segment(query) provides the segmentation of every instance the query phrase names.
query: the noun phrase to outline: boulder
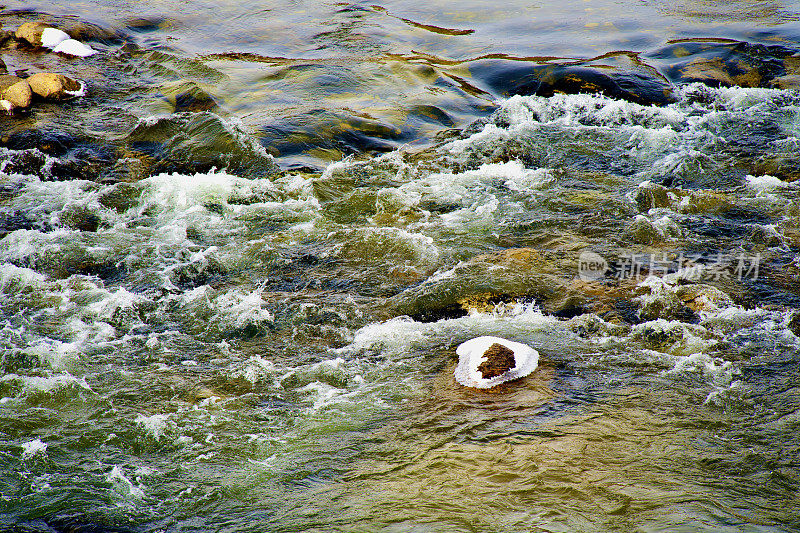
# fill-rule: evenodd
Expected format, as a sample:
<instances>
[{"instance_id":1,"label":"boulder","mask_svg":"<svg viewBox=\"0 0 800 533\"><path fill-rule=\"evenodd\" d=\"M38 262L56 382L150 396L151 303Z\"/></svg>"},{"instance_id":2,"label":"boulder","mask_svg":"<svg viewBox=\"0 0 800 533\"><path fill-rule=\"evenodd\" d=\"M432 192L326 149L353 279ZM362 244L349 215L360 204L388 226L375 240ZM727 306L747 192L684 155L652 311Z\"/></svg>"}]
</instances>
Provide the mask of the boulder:
<instances>
[{"instance_id":1,"label":"boulder","mask_svg":"<svg viewBox=\"0 0 800 533\"><path fill-rule=\"evenodd\" d=\"M68 98L72 96L69 92L79 91L82 88L80 83L64 75L52 73L38 73L28 78L27 81L33 92L42 97L48 99L56 100Z\"/></svg>"},{"instance_id":2,"label":"boulder","mask_svg":"<svg viewBox=\"0 0 800 533\"><path fill-rule=\"evenodd\" d=\"M8 87L3 93L3 98L11 103L14 107L21 108L26 108L30 106L32 99L32 91L30 86L27 81L23 80Z\"/></svg>"},{"instance_id":3,"label":"boulder","mask_svg":"<svg viewBox=\"0 0 800 533\"><path fill-rule=\"evenodd\" d=\"M44 30L50 26L40 21L32 21L23 24L16 30L15 37L19 40L24 40L34 46L42 46L42 42L41 38Z\"/></svg>"}]
</instances>

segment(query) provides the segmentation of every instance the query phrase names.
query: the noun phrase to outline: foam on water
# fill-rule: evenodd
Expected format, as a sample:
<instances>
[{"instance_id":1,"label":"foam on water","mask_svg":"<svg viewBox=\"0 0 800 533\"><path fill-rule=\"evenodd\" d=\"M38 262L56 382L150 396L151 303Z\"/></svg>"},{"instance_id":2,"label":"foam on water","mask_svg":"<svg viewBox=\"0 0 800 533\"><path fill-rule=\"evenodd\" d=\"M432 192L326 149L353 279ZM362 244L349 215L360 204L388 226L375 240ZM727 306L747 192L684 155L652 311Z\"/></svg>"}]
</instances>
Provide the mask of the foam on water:
<instances>
[{"instance_id":1,"label":"foam on water","mask_svg":"<svg viewBox=\"0 0 800 533\"><path fill-rule=\"evenodd\" d=\"M0 383L10 386L15 393L15 397L19 398L23 398L30 395L41 394L56 395L70 390L78 392L93 392L87 382L85 377L78 378L68 373L62 373L46 376L28 376L13 374L7 374L0 378Z\"/></svg>"},{"instance_id":2,"label":"foam on water","mask_svg":"<svg viewBox=\"0 0 800 533\"><path fill-rule=\"evenodd\" d=\"M148 416L139 414L135 419L135 423L143 427L148 434L156 440L159 440L169 432L174 430L174 423L170 420L170 416L167 414L157 414Z\"/></svg>"},{"instance_id":3,"label":"foam on water","mask_svg":"<svg viewBox=\"0 0 800 533\"><path fill-rule=\"evenodd\" d=\"M63 31L55 28L48 27L43 29L40 39L43 47L50 48L52 49L62 42L70 39L70 35Z\"/></svg>"},{"instance_id":4,"label":"foam on water","mask_svg":"<svg viewBox=\"0 0 800 533\"><path fill-rule=\"evenodd\" d=\"M28 442L22 443L22 459L29 459L34 456L39 455L46 455L47 444L37 438L37 439Z\"/></svg>"},{"instance_id":5,"label":"foam on water","mask_svg":"<svg viewBox=\"0 0 800 533\"><path fill-rule=\"evenodd\" d=\"M747 175L745 179L747 186L759 193L763 192L772 191L778 188L788 187L790 185L776 177L768 175L757 176Z\"/></svg>"},{"instance_id":6,"label":"foam on water","mask_svg":"<svg viewBox=\"0 0 800 533\"><path fill-rule=\"evenodd\" d=\"M111 470L106 477L106 482L112 485L118 493L127 498L141 499L145 496L143 488L144 487L135 485L129 478L124 475L123 469L116 464Z\"/></svg>"},{"instance_id":7,"label":"foam on water","mask_svg":"<svg viewBox=\"0 0 800 533\"><path fill-rule=\"evenodd\" d=\"M408 317L398 317L385 322L370 324L356 331L352 343L335 351L341 354L354 354L375 351L390 359L401 359L412 356L416 352L450 345L457 340L488 335L494 335L510 339L519 339L523 341L533 333L558 326L559 322L555 317L543 315L536 307L517 304L508 313L496 314L474 312L464 317L427 323L418 322Z\"/></svg>"}]
</instances>

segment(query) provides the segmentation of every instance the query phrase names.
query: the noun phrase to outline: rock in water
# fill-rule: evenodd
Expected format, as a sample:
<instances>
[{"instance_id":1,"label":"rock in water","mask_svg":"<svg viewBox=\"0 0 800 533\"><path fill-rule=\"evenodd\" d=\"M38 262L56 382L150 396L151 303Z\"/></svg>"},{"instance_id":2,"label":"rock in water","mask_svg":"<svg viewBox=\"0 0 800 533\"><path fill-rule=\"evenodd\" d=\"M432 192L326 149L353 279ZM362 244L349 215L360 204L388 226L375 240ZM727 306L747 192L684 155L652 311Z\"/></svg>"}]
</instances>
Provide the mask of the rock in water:
<instances>
[{"instance_id":1,"label":"rock in water","mask_svg":"<svg viewBox=\"0 0 800 533\"><path fill-rule=\"evenodd\" d=\"M493 387L501 383L521 378L529 374L537 368L539 355L536 350L524 344L510 341L498 337L488 336L481 336L465 342L458 346L456 352L459 357L459 361L454 373L456 381L465 386L485 389Z\"/></svg>"},{"instance_id":2,"label":"rock in water","mask_svg":"<svg viewBox=\"0 0 800 533\"><path fill-rule=\"evenodd\" d=\"M40 37L42 46L53 49L54 48L64 41L70 39L70 35L63 31L55 28L48 27L43 30Z\"/></svg>"},{"instance_id":3,"label":"rock in water","mask_svg":"<svg viewBox=\"0 0 800 533\"><path fill-rule=\"evenodd\" d=\"M42 46L42 33L48 26L40 21L33 21L22 24L15 32L15 37L19 40L24 40L34 46Z\"/></svg>"},{"instance_id":4,"label":"rock in water","mask_svg":"<svg viewBox=\"0 0 800 533\"><path fill-rule=\"evenodd\" d=\"M27 81L23 80L13 84L4 91L3 92L3 98L11 103L14 107L21 108L26 108L30 106L32 98L32 91L30 86Z\"/></svg>"},{"instance_id":5,"label":"rock in water","mask_svg":"<svg viewBox=\"0 0 800 533\"><path fill-rule=\"evenodd\" d=\"M60 74L50 73L38 73L28 78L27 81L33 92L42 97L48 99L62 99L74 96L82 87L80 83L72 79Z\"/></svg>"}]
</instances>

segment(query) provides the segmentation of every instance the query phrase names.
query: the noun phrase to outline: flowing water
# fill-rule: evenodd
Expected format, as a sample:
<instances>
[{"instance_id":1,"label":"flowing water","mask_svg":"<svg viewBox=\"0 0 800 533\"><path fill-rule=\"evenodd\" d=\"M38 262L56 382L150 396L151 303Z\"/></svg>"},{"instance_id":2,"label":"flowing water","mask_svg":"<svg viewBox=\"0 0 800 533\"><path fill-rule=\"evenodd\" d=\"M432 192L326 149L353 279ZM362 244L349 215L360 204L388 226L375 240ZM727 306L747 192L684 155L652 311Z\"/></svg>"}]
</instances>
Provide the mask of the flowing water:
<instances>
[{"instance_id":1,"label":"flowing water","mask_svg":"<svg viewBox=\"0 0 800 533\"><path fill-rule=\"evenodd\" d=\"M261 531L800 531L800 91L800 2L587 0L559 2L344 2L187 0L167 7L162 1L10 1L0 13L4 30L39 17L74 30L101 53L83 60L7 45L0 53L10 73L56 70L84 81L87 95L64 103L37 102L30 113L0 118L0 530L31 532ZM456 345L477 335L496 335L531 345L541 353L540 367L529 377L488 391L461 387L453 379Z\"/></svg>"}]
</instances>

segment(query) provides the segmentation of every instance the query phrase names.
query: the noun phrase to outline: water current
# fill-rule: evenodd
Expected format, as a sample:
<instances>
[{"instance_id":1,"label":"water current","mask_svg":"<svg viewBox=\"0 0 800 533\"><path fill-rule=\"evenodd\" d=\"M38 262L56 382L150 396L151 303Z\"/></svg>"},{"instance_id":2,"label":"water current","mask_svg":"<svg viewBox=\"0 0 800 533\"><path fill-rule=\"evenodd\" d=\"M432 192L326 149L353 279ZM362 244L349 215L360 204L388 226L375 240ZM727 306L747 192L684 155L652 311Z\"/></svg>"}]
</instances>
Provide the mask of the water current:
<instances>
[{"instance_id":1,"label":"water current","mask_svg":"<svg viewBox=\"0 0 800 533\"><path fill-rule=\"evenodd\" d=\"M588 531L799 531L800 511L800 3L785 1L524 1L336 2L219 0L153 1L13 0L0 7L0 23L6 31L34 19L72 31L100 53L76 59L7 41L0 53L9 73L61 72L84 82L86 95L64 102L36 101L30 111L0 118L0 530L28 532L340 531L455 532ZM456 345L478 335L496 335L535 347L541 364L529 377L488 390L464 388L453 379Z\"/></svg>"}]
</instances>

